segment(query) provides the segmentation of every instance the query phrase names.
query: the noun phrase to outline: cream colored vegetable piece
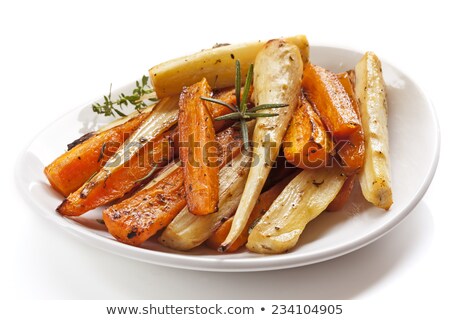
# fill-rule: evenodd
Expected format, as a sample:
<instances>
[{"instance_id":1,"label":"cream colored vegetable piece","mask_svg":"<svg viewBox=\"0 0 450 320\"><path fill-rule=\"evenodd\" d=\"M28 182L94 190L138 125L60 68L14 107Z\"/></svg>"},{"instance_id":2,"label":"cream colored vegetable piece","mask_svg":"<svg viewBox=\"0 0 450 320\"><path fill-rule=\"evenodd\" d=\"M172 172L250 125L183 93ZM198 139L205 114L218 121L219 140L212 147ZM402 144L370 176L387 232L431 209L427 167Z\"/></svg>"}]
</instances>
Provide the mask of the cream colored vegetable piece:
<instances>
[{"instance_id":1,"label":"cream colored vegetable piece","mask_svg":"<svg viewBox=\"0 0 450 320\"><path fill-rule=\"evenodd\" d=\"M355 89L356 97L359 103L363 128L365 135L365 155L363 168L359 174L359 179L362 192L365 198L376 206L388 210L393 202L392 195L390 171L389 146L387 116L387 105L386 94L382 72L381 62L374 53L368 51L358 63L355 69L356 75L356 82Z\"/></svg>"},{"instance_id":2,"label":"cream colored vegetable piece","mask_svg":"<svg viewBox=\"0 0 450 320\"><path fill-rule=\"evenodd\" d=\"M300 92L303 67L301 55L298 47L283 40L270 40L261 50L256 57L254 69L254 90L253 95L256 106L273 103L288 104L288 106L280 109L269 109L262 112L278 113L277 117L263 117L257 118L253 138L253 162L238 209L234 217L231 229L226 239L218 250L224 251L238 238L245 226L258 198L278 153L282 140L292 116L293 112L297 105Z\"/></svg>"},{"instance_id":3,"label":"cream colored vegetable piece","mask_svg":"<svg viewBox=\"0 0 450 320\"><path fill-rule=\"evenodd\" d=\"M315 218L326 209L329 204L337 195L345 181L346 177L339 168L321 168L313 170L305 170L292 180L274 202L266 213L261 219L251 232L246 246L250 251L258 253L267 254L283 253L292 248L296 245L300 236L308 223Z\"/></svg>"},{"instance_id":4,"label":"cream colored vegetable piece","mask_svg":"<svg viewBox=\"0 0 450 320\"><path fill-rule=\"evenodd\" d=\"M179 94L184 86L190 86L205 77L213 89L223 88L233 86L235 81L235 61L240 60L242 74L246 74L249 68L250 64L254 63L256 55L265 45L266 41L259 41L255 42L220 46L214 48L201 51L192 55L179 58L168 61L153 67L149 71L153 87L157 94L158 98ZM307 39L303 34L291 37L285 38L285 41L291 43L299 48L304 63L308 62L309 54L309 45ZM245 81L244 77L241 81Z\"/></svg>"}]
</instances>

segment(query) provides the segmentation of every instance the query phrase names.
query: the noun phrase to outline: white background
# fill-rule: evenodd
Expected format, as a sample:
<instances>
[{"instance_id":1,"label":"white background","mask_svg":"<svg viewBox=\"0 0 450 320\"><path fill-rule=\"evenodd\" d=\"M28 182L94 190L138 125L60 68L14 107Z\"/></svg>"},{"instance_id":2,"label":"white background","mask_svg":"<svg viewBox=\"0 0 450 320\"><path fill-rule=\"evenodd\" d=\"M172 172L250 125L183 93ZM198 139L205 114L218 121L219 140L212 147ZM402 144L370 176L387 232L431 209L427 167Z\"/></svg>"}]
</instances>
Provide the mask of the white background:
<instances>
[{"instance_id":1,"label":"white background","mask_svg":"<svg viewBox=\"0 0 450 320\"><path fill-rule=\"evenodd\" d=\"M316 1L259 1L253 5L248 1L160 1L156 4L150 1L40 1L0 2L0 124L2 141L0 174L1 298L26 299L274 299L381 299L411 301L411 306L420 307L413 301L443 302L441 291L449 285L450 213L448 209L449 149L449 69L448 32L450 28L448 11L433 1L409 2L404 5L378 1L364 2L333 1L328 4ZM154 64L222 42L236 42L293 35L299 33L307 34L311 44L332 44L364 50L372 50L419 81L434 103L441 122L442 145L440 162L436 176L427 194L402 224L380 240L358 251L331 261L291 270L254 273L210 273L179 270L132 261L90 247L46 221L23 201L14 181L14 167L19 154L39 131L70 110L106 92L111 81L117 87L141 76Z\"/></svg>"}]
</instances>

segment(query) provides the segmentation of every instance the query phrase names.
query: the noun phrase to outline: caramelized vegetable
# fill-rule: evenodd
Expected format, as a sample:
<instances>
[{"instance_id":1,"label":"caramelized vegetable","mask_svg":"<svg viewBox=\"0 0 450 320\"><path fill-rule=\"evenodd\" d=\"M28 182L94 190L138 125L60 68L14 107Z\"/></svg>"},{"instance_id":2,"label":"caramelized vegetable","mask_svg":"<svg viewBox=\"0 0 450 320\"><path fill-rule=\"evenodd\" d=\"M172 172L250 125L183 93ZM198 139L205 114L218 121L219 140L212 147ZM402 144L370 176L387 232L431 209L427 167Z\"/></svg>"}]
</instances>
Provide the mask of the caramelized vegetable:
<instances>
[{"instance_id":1,"label":"caramelized vegetable","mask_svg":"<svg viewBox=\"0 0 450 320\"><path fill-rule=\"evenodd\" d=\"M189 87L185 87L181 94L179 104L180 108L178 121L180 134L180 142L182 145L180 149L180 158L184 173L184 182L186 194L187 207L191 213L199 215L206 215L217 211L219 192L219 169L211 155L217 149L214 144L215 134L212 117L208 109L207 104L201 97L211 97L211 90L205 78L203 80Z\"/></svg>"},{"instance_id":2,"label":"caramelized vegetable","mask_svg":"<svg viewBox=\"0 0 450 320\"><path fill-rule=\"evenodd\" d=\"M302 85L307 97L314 105L317 109L321 118L328 130L330 130L334 138L340 140L348 137L359 128L361 124L353 107L350 99L344 88L338 79L337 75L321 67L308 63L305 68Z\"/></svg>"},{"instance_id":3,"label":"caramelized vegetable","mask_svg":"<svg viewBox=\"0 0 450 320\"><path fill-rule=\"evenodd\" d=\"M118 148L140 125L143 121L149 117L150 112L145 112L130 119L126 122L106 130L86 135L69 145L69 150L56 159L43 170L53 188L64 196L67 196L79 188L103 166L113 153L113 150Z\"/></svg>"},{"instance_id":4,"label":"caramelized vegetable","mask_svg":"<svg viewBox=\"0 0 450 320\"><path fill-rule=\"evenodd\" d=\"M244 229L234 243L228 248L227 252L234 252L243 246L244 246L247 241L249 233L251 228L264 214L268 210L272 203L278 196L295 175L290 175L259 196L255 206ZM223 223L210 237L206 242L207 246L213 249L217 250L228 234L232 224L233 217L231 217Z\"/></svg>"},{"instance_id":5,"label":"caramelized vegetable","mask_svg":"<svg viewBox=\"0 0 450 320\"><path fill-rule=\"evenodd\" d=\"M362 124L345 140L337 141L338 143L337 151L340 158L342 167L347 175L351 175L358 172L363 167L365 150L364 143L364 134ZM355 97L353 85L348 72L338 74L338 78L348 95L352 103L353 108L359 120L361 121L359 107Z\"/></svg>"},{"instance_id":6,"label":"caramelized vegetable","mask_svg":"<svg viewBox=\"0 0 450 320\"><path fill-rule=\"evenodd\" d=\"M122 242L134 245L139 245L145 241L161 229L168 225L172 220L186 205L186 195L184 185L184 177L183 170L179 165L173 164L146 187L130 198L110 207L103 211L103 218L110 233L117 239ZM239 127L233 126L217 134L216 139L219 146L219 156L218 161L219 167L224 166L229 160L240 152L240 148L242 144Z\"/></svg>"},{"instance_id":7,"label":"caramelized vegetable","mask_svg":"<svg viewBox=\"0 0 450 320\"><path fill-rule=\"evenodd\" d=\"M311 105L303 95L299 99L299 104L295 110L289 127L284 138L283 144L284 148L284 155L288 161L298 167L306 169L318 168L326 165L328 156L330 150L331 142L327 135L326 130L320 118L313 109Z\"/></svg>"},{"instance_id":8,"label":"caramelized vegetable","mask_svg":"<svg viewBox=\"0 0 450 320\"><path fill-rule=\"evenodd\" d=\"M326 210L329 211L338 211L343 208L350 196L353 189L355 179L356 175L352 175L347 178L338 194L328 206Z\"/></svg>"}]
</instances>

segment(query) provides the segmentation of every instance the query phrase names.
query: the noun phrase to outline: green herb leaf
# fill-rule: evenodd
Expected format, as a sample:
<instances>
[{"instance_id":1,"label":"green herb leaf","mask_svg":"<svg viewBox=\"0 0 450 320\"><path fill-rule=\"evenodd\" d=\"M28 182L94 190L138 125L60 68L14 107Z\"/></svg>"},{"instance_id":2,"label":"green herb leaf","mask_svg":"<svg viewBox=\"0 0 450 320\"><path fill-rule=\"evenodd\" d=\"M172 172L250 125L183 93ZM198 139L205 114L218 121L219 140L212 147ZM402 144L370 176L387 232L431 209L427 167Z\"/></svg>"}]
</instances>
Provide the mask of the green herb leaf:
<instances>
[{"instance_id":1,"label":"green herb leaf","mask_svg":"<svg viewBox=\"0 0 450 320\"><path fill-rule=\"evenodd\" d=\"M158 100L154 95L153 97L154 92L153 88L148 84L149 77L144 75L141 80L141 83L138 81L135 82L136 88L134 88L131 95L119 94L119 98L115 100L111 100L112 92L112 83L110 86L109 94L103 97L104 99L103 104L97 103L92 104L92 108L93 112L107 116L115 116L125 117L126 115L122 110L124 106L133 105L135 110L139 111L152 103L148 102L154 102Z\"/></svg>"},{"instance_id":2,"label":"green herb leaf","mask_svg":"<svg viewBox=\"0 0 450 320\"><path fill-rule=\"evenodd\" d=\"M240 105L240 109L242 113L245 113L247 110L247 103L249 92L253 79L253 64L251 64L248 71L245 83L243 97Z\"/></svg>"},{"instance_id":3,"label":"green herb leaf","mask_svg":"<svg viewBox=\"0 0 450 320\"><path fill-rule=\"evenodd\" d=\"M235 112L237 112L237 109L233 106L221 100L217 99L216 99L205 97L202 96L201 99L207 101L214 103L219 104L228 108L232 111Z\"/></svg>"}]
</instances>

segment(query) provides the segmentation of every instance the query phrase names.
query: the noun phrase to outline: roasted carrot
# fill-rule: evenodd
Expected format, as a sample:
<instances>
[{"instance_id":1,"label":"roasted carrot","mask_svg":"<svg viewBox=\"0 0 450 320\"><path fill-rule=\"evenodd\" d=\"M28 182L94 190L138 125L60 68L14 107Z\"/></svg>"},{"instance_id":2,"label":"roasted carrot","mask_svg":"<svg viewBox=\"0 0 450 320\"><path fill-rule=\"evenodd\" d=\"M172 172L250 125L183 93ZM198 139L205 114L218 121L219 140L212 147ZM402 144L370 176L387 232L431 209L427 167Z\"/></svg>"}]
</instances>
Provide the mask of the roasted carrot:
<instances>
[{"instance_id":1,"label":"roasted carrot","mask_svg":"<svg viewBox=\"0 0 450 320\"><path fill-rule=\"evenodd\" d=\"M343 208L347 201L353 189L355 179L356 175L350 175L346 180L343 185L341 189L334 199L328 206L326 210L329 211L338 211Z\"/></svg>"},{"instance_id":2,"label":"roasted carrot","mask_svg":"<svg viewBox=\"0 0 450 320\"><path fill-rule=\"evenodd\" d=\"M95 173L102 167L113 153L113 150L118 148L139 126L151 113L146 112L138 115L126 122L104 131L88 134L68 145L70 149L56 159L44 169L44 171L52 187L63 195L67 196L79 188Z\"/></svg>"},{"instance_id":3,"label":"roasted carrot","mask_svg":"<svg viewBox=\"0 0 450 320\"><path fill-rule=\"evenodd\" d=\"M243 231L235 241L228 249L227 252L234 252L244 245L247 241L249 232L251 228L264 214L269 208L274 200L275 200L285 187L297 174L297 172L293 175L289 175L266 191L260 195ZM206 245L211 248L217 250L226 238L232 225L233 217L231 217L223 223L206 242Z\"/></svg>"},{"instance_id":4,"label":"roasted carrot","mask_svg":"<svg viewBox=\"0 0 450 320\"><path fill-rule=\"evenodd\" d=\"M186 205L186 195L184 185L184 178L183 169L178 165L172 165L153 181L148 186L131 197L117 204L110 207L103 211L103 218L110 233L119 241L133 245L139 245L148 239L158 231L168 225L172 220ZM217 134L216 138L219 148L218 166L223 167L228 161L239 153L242 142L239 127L233 126Z\"/></svg>"},{"instance_id":5,"label":"roasted carrot","mask_svg":"<svg viewBox=\"0 0 450 320\"><path fill-rule=\"evenodd\" d=\"M330 130L334 137L340 140L348 137L362 125L354 110L350 99L343 86L338 79L337 75L321 67L308 63L305 68L302 85L307 97L317 109L320 116L328 130Z\"/></svg>"},{"instance_id":6,"label":"roasted carrot","mask_svg":"<svg viewBox=\"0 0 450 320\"><path fill-rule=\"evenodd\" d=\"M362 126L361 124L346 140L337 141L337 152L340 158L340 162L346 174L349 175L358 172L363 165L364 161L365 148L364 143L364 134ZM348 95L352 103L353 108L359 120L361 119L358 105L355 97L354 90L351 79L351 75L347 72L338 74L338 78Z\"/></svg>"},{"instance_id":7,"label":"roasted carrot","mask_svg":"<svg viewBox=\"0 0 450 320\"><path fill-rule=\"evenodd\" d=\"M295 110L291 121L283 140L284 151L284 155L288 161L298 167L305 169L312 169L322 167L326 165L329 152L331 148L331 142L328 136L324 125L319 117L305 97L301 96L299 99L299 103Z\"/></svg>"},{"instance_id":8,"label":"roasted carrot","mask_svg":"<svg viewBox=\"0 0 450 320\"><path fill-rule=\"evenodd\" d=\"M199 82L188 87L184 88L180 96L179 106L180 108L178 121L180 134L180 158L184 173L184 182L186 194L187 207L192 214L201 215L206 215L217 211L218 207L219 193L219 169L210 158L211 149L216 149L214 145L215 135L212 116L208 109L207 104L201 97L211 97L211 90L205 78Z\"/></svg>"}]
</instances>

